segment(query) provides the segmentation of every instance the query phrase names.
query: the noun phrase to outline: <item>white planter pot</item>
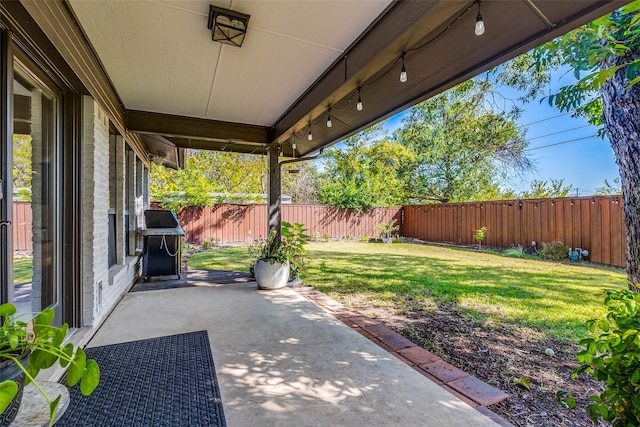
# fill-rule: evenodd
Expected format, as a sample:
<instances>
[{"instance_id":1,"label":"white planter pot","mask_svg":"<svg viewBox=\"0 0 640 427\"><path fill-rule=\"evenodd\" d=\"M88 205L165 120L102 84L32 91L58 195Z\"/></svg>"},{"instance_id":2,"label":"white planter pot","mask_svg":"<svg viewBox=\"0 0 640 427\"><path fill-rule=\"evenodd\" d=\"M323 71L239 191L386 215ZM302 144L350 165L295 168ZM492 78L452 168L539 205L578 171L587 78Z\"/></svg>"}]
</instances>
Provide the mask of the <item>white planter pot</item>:
<instances>
[{"instance_id":1,"label":"white planter pot","mask_svg":"<svg viewBox=\"0 0 640 427\"><path fill-rule=\"evenodd\" d=\"M289 276L290 267L289 263L283 264L276 263L272 264L261 260L257 260L254 267L254 274L259 289L268 290L277 289L285 287L287 284Z\"/></svg>"}]
</instances>

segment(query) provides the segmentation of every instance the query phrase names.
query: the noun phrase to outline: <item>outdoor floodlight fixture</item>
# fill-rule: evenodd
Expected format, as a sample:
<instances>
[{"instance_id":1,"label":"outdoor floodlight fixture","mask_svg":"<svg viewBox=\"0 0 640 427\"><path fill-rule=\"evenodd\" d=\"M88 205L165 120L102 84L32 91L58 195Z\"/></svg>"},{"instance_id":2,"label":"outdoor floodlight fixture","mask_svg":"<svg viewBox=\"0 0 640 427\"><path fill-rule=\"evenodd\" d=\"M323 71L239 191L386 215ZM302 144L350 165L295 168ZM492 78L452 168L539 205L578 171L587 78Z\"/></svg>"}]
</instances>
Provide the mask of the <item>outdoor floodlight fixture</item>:
<instances>
[{"instance_id":1,"label":"outdoor floodlight fixture","mask_svg":"<svg viewBox=\"0 0 640 427\"><path fill-rule=\"evenodd\" d=\"M248 26L250 16L248 15L210 5L208 23L208 27L212 33L212 40L222 43L234 46L241 47L245 38Z\"/></svg>"}]
</instances>

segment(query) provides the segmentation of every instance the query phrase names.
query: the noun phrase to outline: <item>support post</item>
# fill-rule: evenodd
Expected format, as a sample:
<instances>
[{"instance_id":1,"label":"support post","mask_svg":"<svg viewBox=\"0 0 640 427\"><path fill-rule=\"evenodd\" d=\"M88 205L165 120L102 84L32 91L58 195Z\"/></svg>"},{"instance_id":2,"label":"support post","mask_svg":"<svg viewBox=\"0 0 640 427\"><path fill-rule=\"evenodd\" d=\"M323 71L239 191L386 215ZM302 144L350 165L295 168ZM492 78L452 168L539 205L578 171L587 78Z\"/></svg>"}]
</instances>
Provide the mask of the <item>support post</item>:
<instances>
[{"instance_id":1,"label":"support post","mask_svg":"<svg viewBox=\"0 0 640 427\"><path fill-rule=\"evenodd\" d=\"M279 162L279 145L271 145L268 149L269 179L268 186L269 193L268 204L268 226L269 230L276 230L277 236L276 240L279 241L281 234L281 172Z\"/></svg>"}]
</instances>

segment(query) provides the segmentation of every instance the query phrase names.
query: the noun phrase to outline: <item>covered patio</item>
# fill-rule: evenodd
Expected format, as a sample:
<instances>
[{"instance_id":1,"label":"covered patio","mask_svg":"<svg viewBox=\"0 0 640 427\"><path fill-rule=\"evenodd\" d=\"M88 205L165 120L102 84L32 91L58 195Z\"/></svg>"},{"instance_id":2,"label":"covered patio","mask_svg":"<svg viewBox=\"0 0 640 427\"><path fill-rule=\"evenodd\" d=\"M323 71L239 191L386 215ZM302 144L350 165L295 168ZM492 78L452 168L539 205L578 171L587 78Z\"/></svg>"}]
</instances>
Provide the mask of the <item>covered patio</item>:
<instances>
[{"instance_id":1,"label":"covered patio","mask_svg":"<svg viewBox=\"0 0 640 427\"><path fill-rule=\"evenodd\" d=\"M405 359L404 362L336 318L291 288L266 292L257 292L255 282L218 283L207 281L205 272L191 271L188 287L127 293L87 346L92 347L203 330L208 332L226 419L229 426L310 426L323 425L342 426L363 424L381 426L422 425L475 426L496 425L489 418L423 375ZM344 311L334 304L330 304L337 312Z\"/></svg>"},{"instance_id":2,"label":"covered patio","mask_svg":"<svg viewBox=\"0 0 640 427\"><path fill-rule=\"evenodd\" d=\"M228 425L234 426L389 425L493 425L493 421L404 362L291 289L265 293L255 291L255 283L219 284L193 276L189 287L128 293L140 274L140 229L144 227L143 212L149 205L149 168L161 165L177 168L183 164L185 148L229 151L269 156L269 228L280 227L280 161L307 157L367 127L627 3L607 0L421 1L388 0L364 1L214 1L219 6L251 16L242 48L212 41L210 1L140 1L20 0L0 3L2 141L0 149L2 194L12 195L12 166L20 161L12 154L15 135L29 139L28 161L43 169L29 176L48 176L31 187L37 220L33 226L35 295L32 311L54 306L58 323L67 322L75 331L70 339L90 347L195 331L207 330ZM12 197L1 198L0 260L3 302L13 302L14 255L11 241ZM484 35L473 34L480 16L487 23Z\"/></svg>"}]
</instances>

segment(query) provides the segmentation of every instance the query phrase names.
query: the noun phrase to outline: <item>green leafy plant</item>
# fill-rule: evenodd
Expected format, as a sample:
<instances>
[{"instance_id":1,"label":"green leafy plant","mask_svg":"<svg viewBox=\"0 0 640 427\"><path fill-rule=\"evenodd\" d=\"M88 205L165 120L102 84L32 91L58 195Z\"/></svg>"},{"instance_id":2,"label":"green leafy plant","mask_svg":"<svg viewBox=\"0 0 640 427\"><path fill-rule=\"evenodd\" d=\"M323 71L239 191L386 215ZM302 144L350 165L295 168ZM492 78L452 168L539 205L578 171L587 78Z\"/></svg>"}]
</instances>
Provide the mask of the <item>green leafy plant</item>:
<instances>
[{"instance_id":1,"label":"green leafy plant","mask_svg":"<svg viewBox=\"0 0 640 427\"><path fill-rule=\"evenodd\" d=\"M331 237L329 233L324 233L323 237L326 243L327 242L329 241Z\"/></svg>"},{"instance_id":2,"label":"green leafy plant","mask_svg":"<svg viewBox=\"0 0 640 427\"><path fill-rule=\"evenodd\" d=\"M556 402L562 406L566 408L575 409L577 406L575 399L568 390L558 390L556 393Z\"/></svg>"},{"instance_id":3,"label":"green leafy plant","mask_svg":"<svg viewBox=\"0 0 640 427\"><path fill-rule=\"evenodd\" d=\"M250 248L250 254L256 258L272 264L276 263L285 264L289 262L292 270L297 274L304 270L304 261L303 256L306 251L305 246L309 240L309 236L305 234L304 225L297 223L293 225L283 221L280 242L277 238L277 234L275 230L271 230L266 240L251 247Z\"/></svg>"},{"instance_id":4,"label":"green leafy plant","mask_svg":"<svg viewBox=\"0 0 640 427\"><path fill-rule=\"evenodd\" d=\"M27 321L19 319L28 315L15 316L17 309L11 302L0 305L0 316L2 316L2 326L0 326L0 361L12 361L21 369L25 376L25 385L32 383L44 396L50 408L50 425L52 425L60 399L60 395L52 401L35 379L40 370L52 367L57 362L64 368L68 367L67 376L67 384L72 387L80 382L80 391L85 395L91 394L98 385L100 377L99 366L95 360L87 358L84 351L70 343L64 344L68 329L68 325L64 323L61 327L51 326L54 316L54 311L50 308L45 309L34 318ZM12 380L7 380L0 383L0 414L11 404L18 391L18 384ZM18 360L29 354L28 362L26 368Z\"/></svg>"},{"instance_id":5,"label":"green leafy plant","mask_svg":"<svg viewBox=\"0 0 640 427\"><path fill-rule=\"evenodd\" d=\"M314 231L312 234L312 240L314 241L318 241L320 238L320 233L318 231Z\"/></svg>"},{"instance_id":6,"label":"green leafy plant","mask_svg":"<svg viewBox=\"0 0 640 427\"><path fill-rule=\"evenodd\" d=\"M475 230L474 235L475 240L479 243L478 244L479 249L481 249L481 245L483 240L486 238L487 232L487 228L488 227L484 226L479 229Z\"/></svg>"},{"instance_id":7,"label":"green leafy plant","mask_svg":"<svg viewBox=\"0 0 640 427\"><path fill-rule=\"evenodd\" d=\"M568 258L569 247L560 241L555 241L548 243L542 243L542 248L539 253L543 259L558 261Z\"/></svg>"},{"instance_id":8,"label":"green leafy plant","mask_svg":"<svg viewBox=\"0 0 640 427\"><path fill-rule=\"evenodd\" d=\"M591 373L595 380L605 382L605 389L602 393L589 397L594 402L587 407L587 415L596 423L599 417L612 423L614 427L640 425L640 294L628 290L606 291L605 304L609 306L606 319L591 319L585 323L592 336L581 340L580 344L585 347L576 355L581 365L572 372L574 377L584 372Z\"/></svg>"},{"instance_id":9,"label":"green leafy plant","mask_svg":"<svg viewBox=\"0 0 640 427\"><path fill-rule=\"evenodd\" d=\"M396 223L395 217L388 222L381 222L376 225L376 230L380 232L381 237L386 238L390 238L398 231L400 227Z\"/></svg>"}]
</instances>

